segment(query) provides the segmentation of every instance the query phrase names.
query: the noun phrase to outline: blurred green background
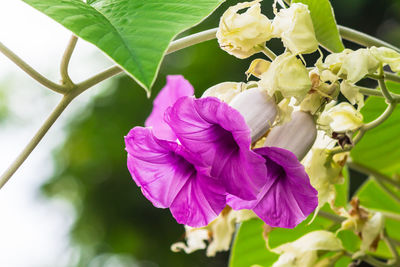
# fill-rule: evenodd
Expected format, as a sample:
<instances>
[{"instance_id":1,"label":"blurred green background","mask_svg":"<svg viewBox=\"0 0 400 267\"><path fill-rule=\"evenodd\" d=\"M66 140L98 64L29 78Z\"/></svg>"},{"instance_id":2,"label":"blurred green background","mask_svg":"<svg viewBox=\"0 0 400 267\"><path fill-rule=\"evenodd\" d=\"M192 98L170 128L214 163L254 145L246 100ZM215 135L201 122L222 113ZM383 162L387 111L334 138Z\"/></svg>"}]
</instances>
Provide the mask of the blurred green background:
<instances>
[{"instance_id":1,"label":"blurred green background","mask_svg":"<svg viewBox=\"0 0 400 267\"><path fill-rule=\"evenodd\" d=\"M155 208L142 194L131 178L126 166L126 155L123 138L133 126L142 126L152 107L152 100L164 85L166 75L181 74L192 83L196 91L196 96L200 96L204 90L215 84L226 81L245 81L244 73L254 57L244 60L239 60L219 49L217 41L213 40L180 51L167 56L162 65L151 99L147 99L144 90L126 76L120 76L105 90L93 100L83 114L71 121L65 129L68 138L54 152L55 171L42 188L43 193L50 198L64 198L75 206L76 220L72 227L70 235L72 245L76 251L75 257L71 261L71 266L194 266L227 266L228 253L220 253L214 258L207 258L203 250L189 255L170 252L170 244L184 239L184 227L175 222L169 211ZM400 2L393 0L332 0L338 24L355 28L387 41L400 47ZM210 17L201 24L186 32L181 36L218 26L219 18L226 8L239 1L227 1ZM263 13L272 18L271 1L266 0L262 1ZM279 54L283 49L278 40L274 40L268 45ZM0 121L5 109L0 106Z\"/></svg>"}]
</instances>

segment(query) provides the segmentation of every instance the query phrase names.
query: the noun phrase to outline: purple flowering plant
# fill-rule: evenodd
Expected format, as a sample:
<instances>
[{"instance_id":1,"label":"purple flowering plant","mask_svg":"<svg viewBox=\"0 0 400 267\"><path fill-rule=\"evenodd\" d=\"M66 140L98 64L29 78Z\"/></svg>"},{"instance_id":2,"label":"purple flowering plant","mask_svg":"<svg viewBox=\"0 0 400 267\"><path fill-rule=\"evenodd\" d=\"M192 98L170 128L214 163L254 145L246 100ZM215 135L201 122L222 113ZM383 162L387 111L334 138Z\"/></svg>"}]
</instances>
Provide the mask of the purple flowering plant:
<instances>
[{"instance_id":1,"label":"purple flowering plant","mask_svg":"<svg viewBox=\"0 0 400 267\"><path fill-rule=\"evenodd\" d=\"M153 111L146 121L145 127L134 127L125 138L126 148L128 155L128 168L136 184L141 187L144 196L152 202L155 207L169 208L177 222L193 227L205 226L215 219L227 204L236 210L251 209L267 224L274 227L292 228L302 221L316 208L318 203L317 192L311 185L303 166L292 152L281 148L268 147L251 150L251 132L240 112L214 97L208 97L197 99L193 97L193 87L181 76L168 76L166 85L155 99Z\"/></svg>"},{"instance_id":2,"label":"purple flowering plant","mask_svg":"<svg viewBox=\"0 0 400 267\"><path fill-rule=\"evenodd\" d=\"M400 49L386 42L337 24L329 0L274 0L272 5L273 19L261 13L261 0L242 2L227 8L220 18L219 27L174 40L178 34L199 23L221 4L222 0L85 0L22 0L73 32L62 58L60 70L61 82L55 83L43 76L0 42L0 51L41 85L61 95L62 99L27 145L0 177L0 189L11 178L69 104L83 92L106 79L123 72L127 74L145 89L149 96L162 60L165 55L208 40L217 39L220 48L236 58L245 59L257 54L262 55L251 62L246 72L247 80L240 82L224 82L207 89L201 98L195 98L193 86L180 75L167 75L167 82L154 101L152 110L143 127L136 126L124 137L128 170L145 197L157 208L169 209L177 222L185 227L185 242L173 243L171 250L190 252L206 248L208 257L230 249L235 236L229 267L264 265L276 267L354 266L363 261L378 267L400 266L400 234L400 178L398 126L400 115L396 107L400 100L398 89L400 81ZM91 43L115 61L115 65L79 83L71 79L67 68L79 37ZM349 199L349 168L362 173L368 178ZM268 40L280 39L285 51L278 55L268 48ZM354 50L345 48L342 39L346 39L364 47ZM375 80L373 88L359 86L364 79ZM243 239L258 251L252 254L242 245ZM274 233L283 234L273 247ZM319 58L312 62L305 54L313 54ZM294 235L286 241L287 232ZM329 225L320 219L330 220Z\"/></svg>"}]
</instances>

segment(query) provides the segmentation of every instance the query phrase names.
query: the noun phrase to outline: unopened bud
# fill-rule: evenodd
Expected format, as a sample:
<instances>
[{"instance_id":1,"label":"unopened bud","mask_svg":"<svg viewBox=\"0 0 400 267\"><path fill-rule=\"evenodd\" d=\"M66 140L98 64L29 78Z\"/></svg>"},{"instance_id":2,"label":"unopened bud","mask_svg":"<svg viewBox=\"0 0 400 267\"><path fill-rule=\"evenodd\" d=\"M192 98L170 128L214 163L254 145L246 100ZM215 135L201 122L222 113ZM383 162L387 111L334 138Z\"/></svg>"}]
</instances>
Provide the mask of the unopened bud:
<instances>
[{"instance_id":1,"label":"unopened bud","mask_svg":"<svg viewBox=\"0 0 400 267\"><path fill-rule=\"evenodd\" d=\"M264 146L270 146L283 148L288 150L295 154L299 160L302 160L311 148L316 138L317 134L316 125L312 116L306 112L298 111L292 113L292 117L291 121L279 126L272 128L265 141Z\"/></svg>"},{"instance_id":2,"label":"unopened bud","mask_svg":"<svg viewBox=\"0 0 400 267\"><path fill-rule=\"evenodd\" d=\"M272 27L269 19L265 15L261 14L260 0L256 0L251 2L243 2L229 8L223 15L220 20L219 28L216 35L221 48L230 54L240 58L246 58L256 53L261 51L260 45L262 45L271 38ZM238 14L239 10L243 9L248 8L244 13Z\"/></svg>"},{"instance_id":3,"label":"unopened bud","mask_svg":"<svg viewBox=\"0 0 400 267\"><path fill-rule=\"evenodd\" d=\"M318 49L318 42L316 38L311 16L307 6L301 3L292 3L290 7L281 9L274 19L272 24L274 36L281 37L284 46L290 50L294 54L312 53Z\"/></svg>"},{"instance_id":4,"label":"unopened bud","mask_svg":"<svg viewBox=\"0 0 400 267\"><path fill-rule=\"evenodd\" d=\"M297 59L295 55L288 52L277 57L271 64L266 72L261 75L261 79L259 83L262 88L272 95L277 91L282 93L283 97L294 97L299 102L304 99L306 95L311 88L311 81L309 77L309 74L306 68L299 59Z\"/></svg>"},{"instance_id":5,"label":"unopened bud","mask_svg":"<svg viewBox=\"0 0 400 267\"><path fill-rule=\"evenodd\" d=\"M229 104L234 108L239 111L244 118L247 124L251 130L251 137L252 143L259 139L267 132L274 122L277 115L277 107L273 98L269 96L266 92L256 87L245 91L237 95Z\"/></svg>"},{"instance_id":6,"label":"unopened bud","mask_svg":"<svg viewBox=\"0 0 400 267\"><path fill-rule=\"evenodd\" d=\"M224 82L213 86L208 89L203 93L202 97L216 97L222 101L228 103L237 95L242 91L245 90L245 86L247 86L243 83L235 82Z\"/></svg>"}]
</instances>

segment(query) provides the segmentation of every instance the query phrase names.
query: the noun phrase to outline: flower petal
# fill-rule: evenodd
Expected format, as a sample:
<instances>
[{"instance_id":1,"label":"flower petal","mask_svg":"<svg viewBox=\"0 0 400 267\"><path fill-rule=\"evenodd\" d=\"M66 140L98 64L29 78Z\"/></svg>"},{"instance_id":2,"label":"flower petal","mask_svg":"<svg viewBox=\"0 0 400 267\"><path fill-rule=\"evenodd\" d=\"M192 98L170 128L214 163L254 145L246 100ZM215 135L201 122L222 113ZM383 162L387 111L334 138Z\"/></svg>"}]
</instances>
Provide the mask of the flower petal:
<instances>
[{"instance_id":1,"label":"flower petal","mask_svg":"<svg viewBox=\"0 0 400 267\"><path fill-rule=\"evenodd\" d=\"M196 155L209 166L208 174L221 180L225 187L228 193L232 194L247 200L254 199L265 182L265 178L266 170L263 158L250 150L250 130L240 113L228 105L213 97L209 97L200 99L195 99L191 97L182 97L175 103L173 107L167 110L165 119L175 133L182 145L192 153Z\"/></svg>"},{"instance_id":2,"label":"flower petal","mask_svg":"<svg viewBox=\"0 0 400 267\"><path fill-rule=\"evenodd\" d=\"M175 134L171 130L169 126L165 123L164 119L164 114L167 108L173 105L176 101L178 99L183 96L190 96L194 94L194 90L191 84L181 75L168 75L167 78L167 82L166 86L162 89L155 99L153 103L153 108L152 112L145 122L145 127L152 127L154 133L158 138L168 140L175 140L176 138Z\"/></svg>"},{"instance_id":3,"label":"flower petal","mask_svg":"<svg viewBox=\"0 0 400 267\"><path fill-rule=\"evenodd\" d=\"M183 147L174 142L161 140L154 136L150 128L134 127L125 138L126 148L128 152L128 168L136 184L141 187L143 194L152 202L154 206L161 208L170 208L173 215L178 222L194 227L204 226L217 217L219 213L225 206L225 190L219 181L203 174L199 174L192 162L196 160L185 151Z\"/></svg>"},{"instance_id":4,"label":"flower petal","mask_svg":"<svg viewBox=\"0 0 400 267\"><path fill-rule=\"evenodd\" d=\"M268 178L256 201L245 201L229 195L227 199L229 205L236 209L252 208L255 213L265 222L269 225L273 227L293 228L307 217L318 205L317 191L311 185L303 166L292 152L281 148L273 147L265 147L254 150L266 159L266 164L268 171Z\"/></svg>"},{"instance_id":5,"label":"flower petal","mask_svg":"<svg viewBox=\"0 0 400 267\"><path fill-rule=\"evenodd\" d=\"M210 177L197 173L196 177L192 177L182 188L171 205L170 209L172 214L178 223L184 224L193 227L202 227L207 225L218 216L218 214L222 211L226 204L226 195L223 186L216 180Z\"/></svg>"}]
</instances>

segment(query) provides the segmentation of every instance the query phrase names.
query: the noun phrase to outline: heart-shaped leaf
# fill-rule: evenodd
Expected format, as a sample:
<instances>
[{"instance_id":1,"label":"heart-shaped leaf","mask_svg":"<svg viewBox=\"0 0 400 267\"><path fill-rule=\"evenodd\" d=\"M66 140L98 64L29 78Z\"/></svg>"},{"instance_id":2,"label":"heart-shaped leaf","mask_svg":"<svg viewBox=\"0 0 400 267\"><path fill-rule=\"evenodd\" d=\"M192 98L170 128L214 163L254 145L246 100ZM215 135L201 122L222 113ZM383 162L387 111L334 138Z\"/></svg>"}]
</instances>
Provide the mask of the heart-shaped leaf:
<instances>
[{"instance_id":1,"label":"heart-shaped leaf","mask_svg":"<svg viewBox=\"0 0 400 267\"><path fill-rule=\"evenodd\" d=\"M150 89L154 81L162 59L170 43L176 35L200 22L222 3L222 0L106 0L88 0L86 4L81 0L22 0L58 22L81 38L93 44L103 51L150 93Z\"/></svg>"}]
</instances>

